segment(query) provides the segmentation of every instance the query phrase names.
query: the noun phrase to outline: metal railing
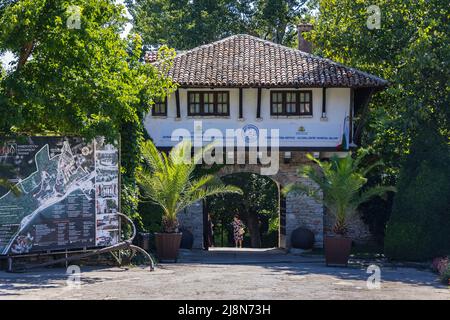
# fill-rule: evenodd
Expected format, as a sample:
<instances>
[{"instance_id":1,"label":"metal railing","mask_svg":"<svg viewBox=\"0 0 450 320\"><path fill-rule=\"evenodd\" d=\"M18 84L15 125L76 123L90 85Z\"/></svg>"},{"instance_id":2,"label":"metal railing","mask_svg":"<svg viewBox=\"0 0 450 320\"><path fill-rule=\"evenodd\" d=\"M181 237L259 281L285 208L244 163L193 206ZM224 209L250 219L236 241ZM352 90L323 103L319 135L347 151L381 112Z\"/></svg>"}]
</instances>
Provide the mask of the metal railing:
<instances>
[{"instance_id":1,"label":"metal railing","mask_svg":"<svg viewBox=\"0 0 450 320\"><path fill-rule=\"evenodd\" d=\"M70 261L79 260L93 256L102 254L107 253L111 253L111 255L114 251L125 250L130 250L134 253L138 252L144 255L149 261L150 267L150 271L154 270L156 264L154 259L151 254L139 247L132 244L133 241L137 234L136 228L132 220L126 215L121 213L117 213L118 216L125 219L132 227L132 236L128 239L114 245L107 247L93 250L93 251L81 254L63 258L39 264L24 266L19 269L14 270L12 265L12 261L8 261L8 271L13 272L23 272L32 269L40 268L61 263L66 263ZM7 259L11 259L14 257L10 257ZM122 222L120 218L119 222L120 223Z\"/></svg>"}]
</instances>

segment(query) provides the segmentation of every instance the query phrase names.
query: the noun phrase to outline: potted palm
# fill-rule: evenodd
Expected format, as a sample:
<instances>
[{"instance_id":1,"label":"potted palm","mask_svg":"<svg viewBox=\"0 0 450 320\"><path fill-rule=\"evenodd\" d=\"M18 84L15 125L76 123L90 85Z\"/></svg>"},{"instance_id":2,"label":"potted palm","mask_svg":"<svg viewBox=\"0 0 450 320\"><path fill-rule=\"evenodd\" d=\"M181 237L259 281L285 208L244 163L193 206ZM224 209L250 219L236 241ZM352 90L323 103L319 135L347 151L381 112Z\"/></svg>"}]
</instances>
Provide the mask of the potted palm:
<instances>
[{"instance_id":1,"label":"potted palm","mask_svg":"<svg viewBox=\"0 0 450 320\"><path fill-rule=\"evenodd\" d=\"M351 219L357 212L358 206L375 196L380 196L389 191L395 191L395 187L385 186L365 187L367 180L366 176L373 169L383 163L379 161L366 166L362 165L368 151L361 149L354 158L350 152L345 158L339 158L335 156L328 161L321 161L308 154L308 158L317 164L319 170L310 165L302 166L299 170L299 175L308 178L314 182L317 186L312 186L302 183L289 185L282 191L286 194L290 192L298 192L309 195L323 204L334 218L334 225L332 231L332 235L326 236L324 241L326 261L326 265L347 265L350 254L352 241L348 236L348 225Z\"/></svg>"},{"instance_id":2,"label":"potted palm","mask_svg":"<svg viewBox=\"0 0 450 320\"><path fill-rule=\"evenodd\" d=\"M137 174L137 181L140 186L142 198L153 202L161 207L163 211L162 226L162 233L155 233L155 242L158 257L162 260L176 260L180 246L182 235L179 231L179 226L177 214L189 206L210 196L225 193L243 193L238 187L223 184L220 179L212 175L194 176L194 170L201 159L205 149L196 152L191 156L192 144L187 140L180 143L172 149L168 155L158 151L153 142L147 141L143 144L142 149L144 164ZM205 148L211 148L211 145Z\"/></svg>"}]
</instances>

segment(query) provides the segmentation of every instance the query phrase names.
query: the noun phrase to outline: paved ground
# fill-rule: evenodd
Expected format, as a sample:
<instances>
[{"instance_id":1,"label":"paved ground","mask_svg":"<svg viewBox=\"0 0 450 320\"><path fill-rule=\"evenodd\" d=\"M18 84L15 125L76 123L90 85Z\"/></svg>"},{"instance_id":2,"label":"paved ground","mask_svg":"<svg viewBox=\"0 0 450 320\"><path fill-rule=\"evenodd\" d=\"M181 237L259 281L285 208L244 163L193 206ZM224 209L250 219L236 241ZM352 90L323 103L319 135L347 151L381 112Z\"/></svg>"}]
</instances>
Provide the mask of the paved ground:
<instances>
[{"instance_id":1,"label":"paved ground","mask_svg":"<svg viewBox=\"0 0 450 320\"><path fill-rule=\"evenodd\" d=\"M368 290L366 284L368 275L364 267L335 268L325 267L321 257L307 258L282 254L276 251L261 253L256 252L242 254L238 252L210 253L207 261L204 255L199 253L183 254L178 264L162 264L153 272L138 267L127 270L116 268L103 268L82 267L81 284L79 288L67 285L67 277L64 269L46 269L20 274L0 272L0 299L245 299L445 299L450 300L450 289L440 284L433 273L410 268L399 268L383 267L381 271L381 290Z\"/></svg>"}]
</instances>

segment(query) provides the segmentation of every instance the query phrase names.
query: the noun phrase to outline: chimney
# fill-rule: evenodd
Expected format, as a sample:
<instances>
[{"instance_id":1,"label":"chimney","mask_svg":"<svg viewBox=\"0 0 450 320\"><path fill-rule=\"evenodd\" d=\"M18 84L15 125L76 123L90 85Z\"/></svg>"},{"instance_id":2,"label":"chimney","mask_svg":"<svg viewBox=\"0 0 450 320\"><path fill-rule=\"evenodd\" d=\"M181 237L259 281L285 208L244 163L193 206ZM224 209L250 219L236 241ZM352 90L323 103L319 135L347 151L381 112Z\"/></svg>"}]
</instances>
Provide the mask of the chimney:
<instances>
[{"instance_id":1,"label":"chimney","mask_svg":"<svg viewBox=\"0 0 450 320\"><path fill-rule=\"evenodd\" d=\"M304 39L303 34L305 32L309 32L313 29L313 25L305 23L298 25L298 49L304 52L311 53L312 51L312 43Z\"/></svg>"}]
</instances>

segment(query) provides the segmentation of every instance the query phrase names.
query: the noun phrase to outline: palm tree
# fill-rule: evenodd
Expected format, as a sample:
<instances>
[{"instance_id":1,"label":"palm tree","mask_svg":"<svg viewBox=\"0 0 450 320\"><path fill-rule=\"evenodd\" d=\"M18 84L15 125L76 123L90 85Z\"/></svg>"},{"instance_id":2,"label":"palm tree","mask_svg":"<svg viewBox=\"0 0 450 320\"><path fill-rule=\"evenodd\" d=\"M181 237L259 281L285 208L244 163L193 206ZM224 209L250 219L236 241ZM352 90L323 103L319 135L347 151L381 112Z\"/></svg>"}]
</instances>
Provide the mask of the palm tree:
<instances>
[{"instance_id":1,"label":"palm tree","mask_svg":"<svg viewBox=\"0 0 450 320\"><path fill-rule=\"evenodd\" d=\"M358 206L374 197L383 195L389 191L395 192L395 188L390 186L377 186L369 188L364 188L368 180L366 177L369 172L376 167L382 164L381 160L365 167L361 164L368 153L366 150L360 150L355 158L351 153L342 159L335 156L328 161L320 161L308 154L308 158L313 161L319 166L320 170L308 165L299 168L299 175L308 178L317 184L318 188L302 183L289 185L282 191L286 194L290 192L295 192L309 195L325 205L334 217L335 221L333 232L339 235L345 235L347 232L347 224L349 220L357 211Z\"/></svg>"},{"instance_id":2,"label":"palm tree","mask_svg":"<svg viewBox=\"0 0 450 320\"><path fill-rule=\"evenodd\" d=\"M142 191L142 197L155 203L163 209L163 228L165 233L174 233L178 231L178 225L177 214L185 208L210 196L226 193L235 193L242 194L241 189L230 185L224 185L219 179L212 175L204 175L199 177L195 177L194 170L202 158L203 152L207 149L212 148L212 144L191 156L192 145L189 141L185 140L173 148L168 155L158 151L153 142L147 141L143 144L142 149L143 157L145 164L138 173L138 182Z\"/></svg>"},{"instance_id":3,"label":"palm tree","mask_svg":"<svg viewBox=\"0 0 450 320\"><path fill-rule=\"evenodd\" d=\"M21 192L19 188L14 184L10 182L7 178L0 177L0 187L6 189L7 189L8 193L10 190L14 195L19 196L20 196ZM0 164L0 173L1 175L10 174L12 171L11 166L3 164Z\"/></svg>"}]
</instances>

